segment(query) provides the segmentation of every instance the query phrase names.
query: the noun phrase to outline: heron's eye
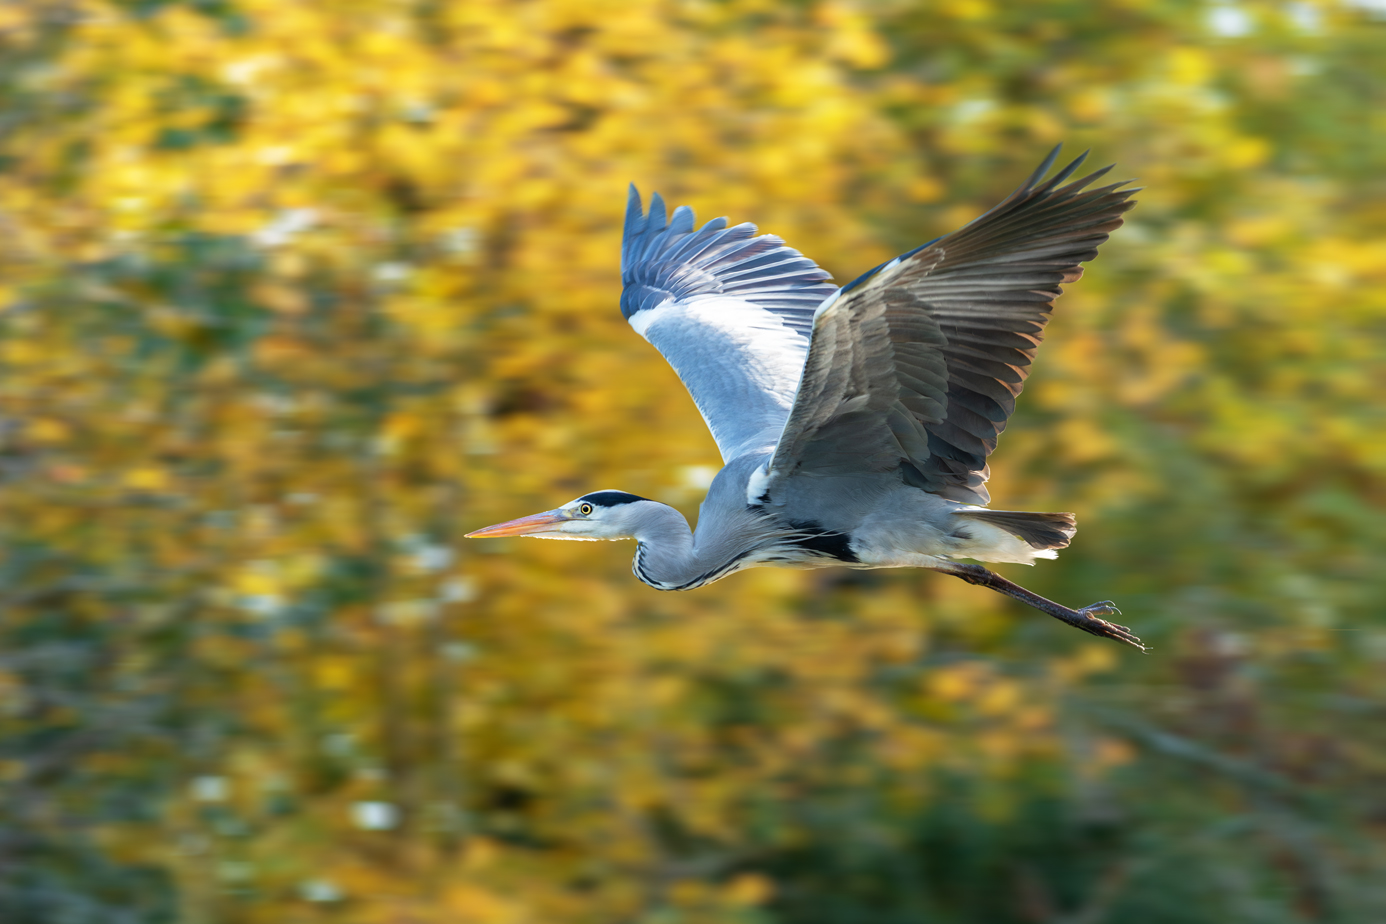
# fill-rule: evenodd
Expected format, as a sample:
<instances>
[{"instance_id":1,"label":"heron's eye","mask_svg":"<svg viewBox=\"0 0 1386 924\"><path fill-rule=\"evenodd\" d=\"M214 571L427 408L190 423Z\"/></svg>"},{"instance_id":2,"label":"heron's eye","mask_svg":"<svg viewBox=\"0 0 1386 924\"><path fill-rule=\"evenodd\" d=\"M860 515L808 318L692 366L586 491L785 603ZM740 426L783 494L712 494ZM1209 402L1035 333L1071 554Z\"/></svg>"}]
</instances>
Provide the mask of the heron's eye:
<instances>
[{"instance_id":1,"label":"heron's eye","mask_svg":"<svg viewBox=\"0 0 1386 924\"><path fill-rule=\"evenodd\" d=\"M579 513L584 516L589 516L593 513L594 507L589 503L582 503L579 507Z\"/></svg>"}]
</instances>

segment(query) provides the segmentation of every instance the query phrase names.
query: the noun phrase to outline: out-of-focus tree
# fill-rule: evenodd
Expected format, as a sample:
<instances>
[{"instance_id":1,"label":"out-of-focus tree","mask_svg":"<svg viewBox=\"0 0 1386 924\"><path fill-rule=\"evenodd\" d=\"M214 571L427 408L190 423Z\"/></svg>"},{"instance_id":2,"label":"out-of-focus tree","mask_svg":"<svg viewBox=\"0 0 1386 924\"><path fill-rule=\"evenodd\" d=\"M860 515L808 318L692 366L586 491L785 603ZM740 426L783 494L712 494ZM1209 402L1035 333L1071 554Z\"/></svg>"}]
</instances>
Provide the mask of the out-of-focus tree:
<instances>
[{"instance_id":1,"label":"out-of-focus tree","mask_svg":"<svg viewBox=\"0 0 1386 924\"><path fill-rule=\"evenodd\" d=\"M0 7L0 505L0 639L0 918L18 921L914 922L1378 920L1382 914L1382 587L1383 355L1382 26L1367 9L1331 4L1078 3L458 2L30 2ZM1005 194L1060 140L1140 177L1142 204L1060 306L1037 371L994 465L999 504L1080 512L1079 542L1031 580L1060 599L1118 598L1158 655L1128 656L966 586L917 575L751 572L690 595L661 595L633 582L623 546L457 543L460 531L612 485L691 508L716 467L716 451L675 377L619 318L617 258L625 182L780 234L843 278L969 219Z\"/></svg>"}]
</instances>

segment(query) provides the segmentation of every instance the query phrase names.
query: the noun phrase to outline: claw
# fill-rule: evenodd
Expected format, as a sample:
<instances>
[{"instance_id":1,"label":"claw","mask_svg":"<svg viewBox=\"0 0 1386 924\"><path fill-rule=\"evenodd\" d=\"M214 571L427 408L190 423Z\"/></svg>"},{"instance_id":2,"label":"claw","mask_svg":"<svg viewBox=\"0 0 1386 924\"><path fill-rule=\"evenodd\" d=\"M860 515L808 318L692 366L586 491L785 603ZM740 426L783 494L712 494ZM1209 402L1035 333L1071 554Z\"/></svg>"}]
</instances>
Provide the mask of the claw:
<instances>
[{"instance_id":1,"label":"claw","mask_svg":"<svg viewBox=\"0 0 1386 924\"><path fill-rule=\"evenodd\" d=\"M1132 633L1128 627L1109 622L1098 617L1121 614L1112 601L1101 601L1074 611L1086 624L1075 623L1075 626L1095 635L1119 641L1145 651L1149 651L1139 638Z\"/></svg>"}]
</instances>

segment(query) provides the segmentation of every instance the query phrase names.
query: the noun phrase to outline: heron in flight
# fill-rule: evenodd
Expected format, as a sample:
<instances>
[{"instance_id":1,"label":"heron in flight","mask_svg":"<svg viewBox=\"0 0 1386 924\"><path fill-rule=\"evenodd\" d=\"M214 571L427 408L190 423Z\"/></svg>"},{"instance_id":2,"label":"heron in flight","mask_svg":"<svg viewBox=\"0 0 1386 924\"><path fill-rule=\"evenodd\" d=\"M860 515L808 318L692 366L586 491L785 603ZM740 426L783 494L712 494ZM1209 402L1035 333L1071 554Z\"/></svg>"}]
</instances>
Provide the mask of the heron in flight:
<instances>
[{"instance_id":1,"label":"heron in flight","mask_svg":"<svg viewBox=\"0 0 1386 924\"><path fill-rule=\"evenodd\" d=\"M1144 648L1130 630L1101 618L1120 614L1110 600L1071 610L967 560L1027 564L1056 557L1077 531L1073 514L988 510L988 458L1015 407L1062 284L1075 282L1133 203L1124 182L1089 189L1110 167L1068 183L1086 154L1045 181L1059 152L1057 147L1024 185L987 213L957 231L913 249L837 289L826 272L775 236L718 217L696 229L692 210L680 206L669 216L658 193L645 214L637 189L630 188L622 250L622 315L669 362L693 397L725 461L701 506L696 530L671 506L618 490L595 491L548 511L477 530L470 537L528 536L572 540L635 540L634 574L659 590L691 590L750 567L928 568L997 590L1089 633Z\"/></svg>"}]
</instances>

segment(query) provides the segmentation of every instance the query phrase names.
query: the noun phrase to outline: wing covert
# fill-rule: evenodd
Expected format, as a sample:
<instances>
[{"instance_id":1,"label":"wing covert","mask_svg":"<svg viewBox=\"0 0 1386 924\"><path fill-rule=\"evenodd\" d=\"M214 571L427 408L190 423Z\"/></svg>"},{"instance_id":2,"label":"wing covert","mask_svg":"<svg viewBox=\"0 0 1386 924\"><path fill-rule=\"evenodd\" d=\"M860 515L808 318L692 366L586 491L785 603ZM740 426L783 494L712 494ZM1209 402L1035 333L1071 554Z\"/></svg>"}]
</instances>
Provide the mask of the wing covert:
<instances>
[{"instance_id":1,"label":"wing covert","mask_svg":"<svg viewBox=\"0 0 1386 924\"><path fill-rule=\"evenodd\" d=\"M996 207L959 230L879 266L848 285L818 310L798 396L770 466L767 492L773 501L778 483L791 476L900 470L906 483L963 503L989 503L987 459L1015 406L1062 284L1075 281L1132 203L1123 182L1087 191L1110 167L1063 186L1086 155L1041 184L1057 155L1057 147L1025 184Z\"/></svg>"},{"instance_id":2,"label":"wing covert","mask_svg":"<svg viewBox=\"0 0 1386 924\"><path fill-rule=\"evenodd\" d=\"M716 218L695 230L694 214L686 205L668 215L660 195L652 195L649 213L644 213L638 190L630 186L622 253L622 312L634 329L659 350L682 380L709 427L725 462L749 451L773 447L788 416L807 353L815 309L836 290L828 273L772 235L756 235L757 227L748 223L728 227L726 218Z\"/></svg>"}]
</instances>

